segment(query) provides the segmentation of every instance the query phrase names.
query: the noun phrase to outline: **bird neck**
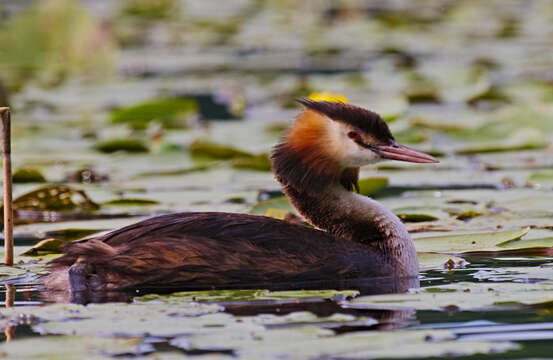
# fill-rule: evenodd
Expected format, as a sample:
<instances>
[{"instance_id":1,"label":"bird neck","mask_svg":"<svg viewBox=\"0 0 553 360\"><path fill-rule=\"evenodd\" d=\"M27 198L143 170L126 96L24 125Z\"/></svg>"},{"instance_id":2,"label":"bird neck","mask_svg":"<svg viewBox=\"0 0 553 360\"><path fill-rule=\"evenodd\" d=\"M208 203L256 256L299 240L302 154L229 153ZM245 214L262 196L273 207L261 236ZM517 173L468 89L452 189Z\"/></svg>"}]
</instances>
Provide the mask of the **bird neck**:
<instances>
[{"instance_id":1,"label":"bird neck","mask_svg":"<svg viewBox=\"0 0 553 360\"><path fill-rule=\"evenodd\" d=\"M365 196L357 194L344 188L341 183L335 183L322 191L315 194L307 191L299 191L289 186L284 186L284 192L301 215L311 224L336 236L358 242L372 245L395 242L412 241L406 229L397 216L380 203Z\"/></svg>"},{"instance_id":2,"label":"bird neck","mask_svg":"<svg viewBox=\"0 0 553 360\"><path fill-rule=\"evenodd\" d=\"M327 159L327 166L315 168L309 163L305 162L305 158L294 152L285 142L275 148L272 155L274 172L277 179L283 186L283 191L300 214L310 223L316 227L326 231L335 236L364 244L385 258L397 264L398 272L411 275L417 273L418 269L416 250L408 232L397 216L384 206L376 201L351 191L357 186L359 168L348 168L340 170L338 166Z\"/></svg>"}]
</instances>

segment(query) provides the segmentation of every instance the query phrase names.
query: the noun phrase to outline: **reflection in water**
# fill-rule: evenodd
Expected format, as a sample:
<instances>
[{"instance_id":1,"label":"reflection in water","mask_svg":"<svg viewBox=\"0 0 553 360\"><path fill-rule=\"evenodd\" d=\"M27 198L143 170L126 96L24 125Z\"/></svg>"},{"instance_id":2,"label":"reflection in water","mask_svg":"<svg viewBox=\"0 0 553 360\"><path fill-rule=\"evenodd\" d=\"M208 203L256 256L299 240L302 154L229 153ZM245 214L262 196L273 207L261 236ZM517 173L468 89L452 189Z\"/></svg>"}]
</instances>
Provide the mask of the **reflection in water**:
<instances>
[{"instance_id":1,"label":"reflection in water","mask_svg":"<svg viewBox=\"0 0 553 360\"><path fill-rule=\"evenodd\" d=\"M265 289L273 291L296 290L358 290L361 295L369 295L399 293L406 292L409 288L419 288L419 281L417 277L407 277L403 278L391 277L373 277L369 278L313 281L309 282L278 283L268 284L267 283L230 285L224 287L200 286L188 287L178 287L142 288L128 291L91 292L87 291L73 292L60 292L46 291L41 293L41 297L44 302L51 303L69 302L80 304L114 302L130 302L134 297L152 293L165 294L180 291L188 291L242 289Z\"/></svg>"},{"instance_id":2,"label":"reflection in water","mask_svg":"<svg viewBox=\"0 0 553 360\"><path fill-rule=\"evenodd\" d=\"M5 306L7 308L13 307L15 302L15 296L16 290L15 285L11 284L5 284L6 289ZM15 337L15 326L11 325L4 327L4 332L6 339L7 342L12 341Z\"/></svg>"}]
</instances>

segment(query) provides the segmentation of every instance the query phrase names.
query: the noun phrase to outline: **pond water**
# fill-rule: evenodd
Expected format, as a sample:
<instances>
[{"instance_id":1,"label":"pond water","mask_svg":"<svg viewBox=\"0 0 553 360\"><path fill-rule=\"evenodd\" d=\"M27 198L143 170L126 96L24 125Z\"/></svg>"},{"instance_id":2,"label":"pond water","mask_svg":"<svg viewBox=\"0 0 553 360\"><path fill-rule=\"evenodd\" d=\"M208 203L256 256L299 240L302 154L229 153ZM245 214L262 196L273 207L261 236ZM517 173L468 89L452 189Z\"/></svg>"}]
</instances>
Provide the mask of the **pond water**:
<instances>
[{"instance_id":1,"label":"pond water","mask_svg":"<svg viewBox=\"0 0 553 360\"><path fill-rule=\"evenodd\" d=\"M486 359L549 358L553 337L553 51L553 4L548 0L447 1L324 1L284 2L279 0L185 1L44 0L0 3L5 22L0 29L0 102L11 105L13 136L16 266L0 266L0 327L0 356L19 359L130 358L160 359L181 358L301 359L448 358ZM440 164L423 166L388 162L361 169L361 193L380 201L400 217L414 239L420 263L420 279L358 279L345 282L258 285L240 289L193 291L162 294L130 293L98 294L93 298L45 292L39 278L49 272L45 263L59 255L64 244L134 223L149 216L182 211L220 211L257 214L300 221L272 175L267 154L301 109L293 99L324 92L340 94L353 103L381 113L398 141L439 157Z\"/></svg>"}]
</instances>

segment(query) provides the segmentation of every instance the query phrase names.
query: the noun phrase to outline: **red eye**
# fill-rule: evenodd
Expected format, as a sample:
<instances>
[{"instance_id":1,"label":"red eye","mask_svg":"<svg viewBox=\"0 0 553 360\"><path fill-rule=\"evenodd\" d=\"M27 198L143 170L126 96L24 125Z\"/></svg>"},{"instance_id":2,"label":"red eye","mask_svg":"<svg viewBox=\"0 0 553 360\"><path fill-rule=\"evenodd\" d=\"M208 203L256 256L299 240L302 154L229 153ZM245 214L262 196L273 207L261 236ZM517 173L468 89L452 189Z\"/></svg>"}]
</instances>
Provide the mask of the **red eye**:
<instances>
[{"instance_id":1,"label":"red eye","mask_svg":"<svg viewBox=\"0 0 553 360\"><path fill-rule=\"evenodd\" d=\"M360 136L357 132L353 131L349 131L347 135L350 139L355 140L359 140L360 138Z\"/></svg>"}]
</instances>

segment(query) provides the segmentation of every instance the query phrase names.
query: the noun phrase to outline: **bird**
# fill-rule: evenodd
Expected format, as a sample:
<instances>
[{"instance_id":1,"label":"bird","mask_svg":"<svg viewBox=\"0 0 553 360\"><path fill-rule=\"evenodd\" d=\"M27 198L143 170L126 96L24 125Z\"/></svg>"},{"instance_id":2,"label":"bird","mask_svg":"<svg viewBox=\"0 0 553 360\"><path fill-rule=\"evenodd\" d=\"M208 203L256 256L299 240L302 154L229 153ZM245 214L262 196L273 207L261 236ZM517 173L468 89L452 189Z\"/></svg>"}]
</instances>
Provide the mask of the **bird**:
<instances>
[{"instance_id":1,"label":"bird","mask_svg":"<svg viewBox=\"0 0 553 360\"><path fill-rule=\"evenodd\" d=\"M153 217L99 236L70 243L64 248L64 254L49 263L50 273L43 283L51 291L69 291L73 293L112 291L138 291L143 288L158 293L168 289L186 290L239 287L243 285L272 284L379 277L418 278L418 261L414 244L407 230L398 217L377 201L359 194L358 180L360 167L386 160L392 160L415 163L438 163L435 157L397 143L387 124L377 113L348 103L328 101L316 101L305 98L297 100L304 108L271 152L272 167L276 180L282 185L282 191L308 224L246 214L218 212L190 212L174 213Z\"/></svg>"}]
</instances>

